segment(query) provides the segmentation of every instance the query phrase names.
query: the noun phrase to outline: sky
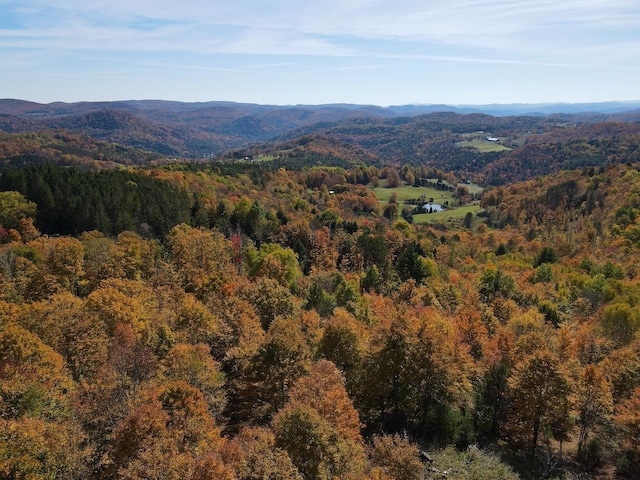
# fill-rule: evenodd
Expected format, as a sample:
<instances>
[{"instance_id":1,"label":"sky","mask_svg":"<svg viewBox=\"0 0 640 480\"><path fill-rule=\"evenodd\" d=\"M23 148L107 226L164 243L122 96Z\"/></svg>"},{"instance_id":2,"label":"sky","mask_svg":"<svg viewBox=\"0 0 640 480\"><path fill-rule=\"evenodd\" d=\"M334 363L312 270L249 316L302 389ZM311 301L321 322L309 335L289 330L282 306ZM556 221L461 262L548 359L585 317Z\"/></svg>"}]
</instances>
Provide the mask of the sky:
<instances>
[{"instance_id":1,"label":"sky","mask_svg":"<svg viewBox=\"0 0 640 480\"><path fill-rule=\"evenodd\" d=\"M567 103L640 100L640 0L126 0L0 0L0 98L15 98L39 102L150 99L189 101L230 101L280 105L339 103L386 105L422 104Z\"/></svg>"}]
</instances>

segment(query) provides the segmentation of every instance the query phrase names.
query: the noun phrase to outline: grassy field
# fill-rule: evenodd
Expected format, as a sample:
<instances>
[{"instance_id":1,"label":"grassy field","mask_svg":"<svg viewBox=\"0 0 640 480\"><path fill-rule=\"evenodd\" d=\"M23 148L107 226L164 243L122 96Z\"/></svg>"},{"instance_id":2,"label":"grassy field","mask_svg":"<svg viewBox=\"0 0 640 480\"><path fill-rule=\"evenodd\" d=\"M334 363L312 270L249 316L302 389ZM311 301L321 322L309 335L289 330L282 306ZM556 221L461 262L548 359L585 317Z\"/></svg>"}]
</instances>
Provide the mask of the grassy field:
<instances>
[{"instance_id":1,"label":"grassy field","mask_svg":"<svg viewBox=\"0 0 640 480\"><path fill-rule=\"evenodd\" d=\"M261 155L254 156L254 161L264 162L273 161L276 157L275 155L267 154L259 154Z\"/></svg>"},{"instance_id":2,"label":"grassy field","mask_svg":"<svg viewBox=\"0 0 640 480\"><path fill-rule=\"evenodd\" d=\"M414 223L432 223L436 222L441 223L448 223L446 222L458 223L463 220L467 213L471 212L475 217L482 208L478 205L468 205L451 210L427 214L419 214L413 215L413 219Z\"/></svg>"},{"instance_id":3,"label":"grassy field","mask_svg":"<svg viewBox=\"0 0 640 480\"><path fill-rule=\"evenodd\" d=\"M407 185L395 188L378 187L373 189L379 201L384 204L387 203L393 193L396 193L401 209L407 200L416 199L424 194L426 201L433 197L434 203L439 204L445 207L448 205L453 206L458 202L454 197L453 192L447 191L442 191L427 187L415 187ZM468 212L470 212L475 215L482 209L476 204L472 205L468 205L430 214L417 214L413 215L414 223L432 223L436 222L441 223L460 224ZM466 185L471 193L478 193L482 191L482 187L475 185Z\"/></svg>"},{"instance_id":4,"label":"grassy field","mask_svg":"<svg viewBox=\"0 0 640 480\"><path fill-rule=\"evenodd\" d=\"M432 197L435 203L441 203L448 200L451 204L453 201L453 192L437 190L433 188L425 187L401 186L402 187L392 188L378 187L373 189L378 199L382 203L387 203L394 191L397 194L398 202L402 203L410 199L417 199L423 194L428 201Z\"/></svg>"},{"instance_id":5,"label":"grassy field","mask_svg":"<svg viewBox=\"0 0 640 480\"><path fill-rule=\"evenodd\" d=\"M438 190L434 188L426 187L416 187L408 185L404 185L396 188L387 188L383 186L372 188L381 203L386 203L395 191L398 201L401 203L411 199L416 199L423 195L428 200L433 197L434 202L441 204L446 201L453 205L454 201L454 192ZM473 184L465 184L470 194L477 194L483 192L483 187Z\"/></svg>"},{"instance_id":6,"label":"grassy field","mask_svg":"<svg viewBox=\"0 0 640 480\"><path fill-rule=\"evenodd\" d=\"M464 186L466 186L470 194L477 194L482 193L483 189L484 188L480 186L475 184L467 184Z\"/></svg>"},{"instance_id":7,"label":"grassy field","mask_svg":"<svg viewBox=\"0 0 640 480\"><path fill-rule=\"evenodd\" d=\"M473 139L473 140L457 142L455 146L462 147L471 147L475 148L481 152L485 153L513 150L497 142L492 142L482 139Z\"/></svg>"}]
</instances>

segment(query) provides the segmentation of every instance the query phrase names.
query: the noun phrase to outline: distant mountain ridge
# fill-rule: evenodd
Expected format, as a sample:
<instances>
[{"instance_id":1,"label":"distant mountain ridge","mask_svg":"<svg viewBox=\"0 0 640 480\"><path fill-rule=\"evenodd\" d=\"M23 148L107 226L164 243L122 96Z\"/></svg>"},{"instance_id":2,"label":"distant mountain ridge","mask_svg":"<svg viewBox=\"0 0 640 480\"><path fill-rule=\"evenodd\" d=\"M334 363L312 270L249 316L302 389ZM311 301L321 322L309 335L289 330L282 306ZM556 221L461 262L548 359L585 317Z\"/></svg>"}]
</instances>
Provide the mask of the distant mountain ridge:
<instances>
[{"instance_id":1,"label":"distant mountain ridge","mask_svg":"<svg viewBox=\"0 0 640 480\"><path fill-rule=\"evenodd\" d=\"M487 154L468 148L462 149L456 144L473 132L486 131L495 136L508 137L515 143L521 136L548 134L559 128L606 122L623 122L630 125L640 122L640 102L611 102L579 104L444 105L409 105L384 107L372 105L342 104L310 105L266 105L217 101L193 103L157 100L135 100L108 102L49 103L45 104L13 99L0 100L0 133L22 133L40 131L66 131L159 154L167 158L212 158L231 151L250 149L277 150L281 144L309 135L320 135L321 141L311 143L323 151L332 151L326 146L328 141L339 142L341 152L358 152L357 158L376 158L382 163L442 163L438 167L475 172L484 164L504 155L498 152Z\"/></svg>"},{"instance_id":2,"label":"distant mountain ridge","mask_svg":"<svg viewBox=\"0 0 640 480\"><path fill-rule=\"evenodd\" d=\"M330 105L316 106L276 106L222 102L189 103L153 100L113 102L90 102L41 104L19 100L6 99L0 101L0 132L15 133L54 129L65 129L97 138L153 151L167 155L196 158L218 154L226 150L266 140L303 126L326 122L336 122L359 118L382 118L395 115L379 107Z\"/></svg>"},{"instance_id":3,"label":"distant mountain ridge","mask_svg":"<svg viewBox=\"0 0 640 480\"><path fill-rule=\"evenodd\" d=\"M254 104L225 101L187 102L160 100L134 100L66 103L56 102L45 104L16 99L0 99L0 114L11 115L22 117L53 117L69 115L78 115L98 110L127 110L133 113L143 113L167 111L177 114L209 109L225 109L237 111L239 116L263 114L269 112L286 110L329 111L357 111L361 113L382 117L413 116L437 112L482 113L498 116L597 113L608 115L636 110L640 110L640 100L580 103L544 103L480 104L476 105L468 104L453 105L449 104L415 104L383 106L344 103L311 105L307 104L283 105Z\"/></svg>"}]
</instances>

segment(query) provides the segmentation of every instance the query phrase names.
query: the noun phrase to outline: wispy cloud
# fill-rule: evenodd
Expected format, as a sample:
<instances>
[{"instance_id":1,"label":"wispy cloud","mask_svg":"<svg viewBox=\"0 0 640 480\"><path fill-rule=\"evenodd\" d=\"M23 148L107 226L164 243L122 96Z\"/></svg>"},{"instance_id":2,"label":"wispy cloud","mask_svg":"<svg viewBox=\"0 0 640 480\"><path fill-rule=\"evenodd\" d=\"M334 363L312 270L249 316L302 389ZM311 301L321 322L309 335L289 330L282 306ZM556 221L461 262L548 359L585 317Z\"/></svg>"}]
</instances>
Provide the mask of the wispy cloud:
<instances>
[{"instance_id":1,"label":"wispy cloud","mask_svg":"<svg viewBox=\"0 0 640 480\"><path fill-rule=\"evenodd\" d=\"M55 41L60 48L75 49L97 48L131 50L185 50L215 52L297 55L345 55L355 53L348 47L349 39L407 42L489 49L498 52L517 52L522 55L539 52L542 44L549 51L572 47L572 30L580 28L582 42L587 37L589 45L599 46L606 31L622 29L631 33L640 30L640 4L629 0L451 0L447 2L406 0L390 2L381 0L320 0L306 4L285 0L275 0L265 8L254 1L240 0L233 2L146 0L127 1L33 0L28 9L15 0L2 0L0 7L22 22L23 28L0 31L3 42L13 41L18 46L38 46L40 42Z\"/></svg>"},{"instance_id":2,"label":"wispy cloud","mask_svg":"<svg viewBox=\"0 0 640 480\"><path fill-rule=\"evenodd\" d=\"M378 57L382 58L417 61L438 62L469 64L496 65L507 65L532 66L562 68L579 68L587 66L579 63L564 63L542 62L514 59L494 58L474 56L475 57L467 56L435 55L423 55L419 54L413 55L395 54L389 55L381 55Z\"/></svg>"},{"instance_id":3,"label":"wispy cloud","mask_svg":"<svg viewBox=\"0 0 640 480\"><path fill-rule=\"evenodd\" d=\"M415 91L422 92L425 82L444 91L453 84L462 85L462 78L477 79L481 71L485 91L493 89L502 94L502 85L528 82L530 90L545 82L557 97L567 85L582 85L583 91L595 90L587 77L607 78L618 88L626 72L637 73L640 63L640 4L639 0L401 0L316 0L310 3L291 0L219 0L0 0L0 53L4 61L0 69L0 87L5 88L1 77L13 68L24 71L24 79L32 72L66 72L67 67L109 72L128 68L139 73L140 90L148 87L147 74L154 69L178 77L179 72L220 82L226 78L233 89L238 85L237 73L261 72L241 77L248 86L251 78L266 77L274 78L273 90L280 89L282 76L305 77L296 88L305 93L315 72L339 72L334 77L349 79L356 94L360 94L362 83L376 91L413 82ZM628 81L628 91L639 89L640 78ZM316 90L331 89L325 77L325 85L316 85ZM130 85L123 73L123 88ZM627 94L638 99L640 92ZM163 80L154 78L159 86Z\"/></svg>"}]
</instances>

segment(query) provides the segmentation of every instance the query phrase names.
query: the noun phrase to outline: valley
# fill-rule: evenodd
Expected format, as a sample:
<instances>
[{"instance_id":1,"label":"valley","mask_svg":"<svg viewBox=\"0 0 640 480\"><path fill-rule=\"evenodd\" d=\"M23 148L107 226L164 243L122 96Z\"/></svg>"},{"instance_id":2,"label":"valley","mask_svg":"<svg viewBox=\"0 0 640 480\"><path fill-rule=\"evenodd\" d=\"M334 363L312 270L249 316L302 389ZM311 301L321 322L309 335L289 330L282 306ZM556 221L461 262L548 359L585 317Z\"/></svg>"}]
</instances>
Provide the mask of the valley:
<instances>
[{"instance_id":1,"label":"valley","mask_svg":"<svg viewBox=\"0 0 640 480\"><path fill-rule=\"evenodd\" d=\"M352 480L637 478L639 474L640 371L640 125L637 111L516 116L347 105L279 107L224 103L133 102L44 105L0 100L0 386L0 476L8 478L144 478L253 480L260 477L287 480L343 478Z\"/></svg>"}]
</instances>

